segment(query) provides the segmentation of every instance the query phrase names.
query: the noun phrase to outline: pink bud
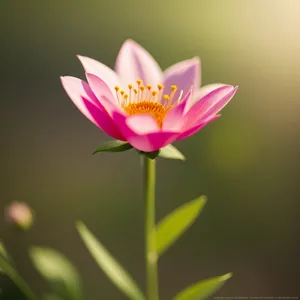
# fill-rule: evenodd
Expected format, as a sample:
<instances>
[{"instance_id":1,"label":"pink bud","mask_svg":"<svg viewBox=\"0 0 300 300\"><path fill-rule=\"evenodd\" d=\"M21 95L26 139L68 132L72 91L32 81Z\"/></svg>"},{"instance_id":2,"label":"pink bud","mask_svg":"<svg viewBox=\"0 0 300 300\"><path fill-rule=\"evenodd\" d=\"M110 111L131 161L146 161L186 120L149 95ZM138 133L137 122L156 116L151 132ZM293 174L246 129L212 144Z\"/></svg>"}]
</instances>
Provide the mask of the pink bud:
<instances>
[{"instance_id":1,"label":"pink bud","mask_svg":"<svg viewBox=\"0 0 300 300\"><path fill-rule=\"evenodd\" d=\"M20 229L26 230L30 228L32 226L33 220L33 213L31 209L26 203L20 202L15 201L7 207L6 206L5 212L5 216L8 222Z\"/></svg>"}]
</instances>

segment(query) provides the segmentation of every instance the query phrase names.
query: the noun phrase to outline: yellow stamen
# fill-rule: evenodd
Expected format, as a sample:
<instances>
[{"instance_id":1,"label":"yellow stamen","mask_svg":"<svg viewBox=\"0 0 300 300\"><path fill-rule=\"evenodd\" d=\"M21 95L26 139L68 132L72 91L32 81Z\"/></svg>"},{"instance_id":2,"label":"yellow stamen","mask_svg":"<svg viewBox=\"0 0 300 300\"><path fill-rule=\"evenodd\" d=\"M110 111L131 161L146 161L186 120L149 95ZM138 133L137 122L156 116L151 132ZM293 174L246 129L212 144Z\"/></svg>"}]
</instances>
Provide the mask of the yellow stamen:
<instances>
[{"instance_id":1,"label":"yellow stamen","mask_svg":"<svg viewBox=\"0 0 300 300\"><path fill-rule=\"evenodd\" d=\"M167 101L170 101L170 96L168 95L164 95L164 99Z\"/></svg>"},{"instance_id":2,"label":"yellow stamen","mask_svg":"<svg viewBox=\"0 0 300 300\"><path fill-rule=\"evenodd\" d=\"M151 84L147 84L146 86L148 91L147 92L145 96L146 98L150 99L151 97L151 93L152 85Z\"/></svg>"},{"instance_id":3,"label":"yellow stamen","mask_svg":"<svg viewBox=\"0 0 300 300\"><path fill-rule=\"evenodd\" d=\"M120 89L120 87L119 86L115 86L116 94L118 102L120 103L119 95L118 92Z\"/></svg>"},{"instance_id":4,"label":"yellow stamen","mask_svg":"<svg viewBox=\"0 0 300 300\"><path fill-rule=\"evenodd\" d=\"M177 89L177 86L176 85L172 85L170 86L172 90L170 96L170 101L172 101Z\"/></svg>"},{"instance_id":5,"label":"yellow stamen","mask_svg":"<svg viewBox=\"0 0 300 300\"><path fill-rule=\"evenodd\" d=\"M127 103L128 98L128 94L125 94L124 97L124 103Z\"/></svg>"},{"instance_id":6,"label":"yellow stamen","mask_svg":"<svg viewBox=\"0 0 300 300\"><path fill-rule=\"evenodd\" d=\"M155 99L156 94L157 96L157 91L153 90L155 91L152 91L153 102Z\"/></svg>"},{"instance_id":7,"label":"yellow stamen","mask_svg":"<svg viewBox=\"0 0 300 300\"><path fill-rule=\"evenodd\" d=\"M128 84L129 92L129 103L131 101L131 97L132 89L133 85L132 84Z\"/></svg>"},{"instance_id":8,"label":"yellow stamen","mask_svg":"<svg viewBox=\"0 0 300 300\"><path fill-rule=\"evenodd\" d=\"M159 96L158 94L159 99L162 98L163 88L164 90L164 85L160 84L157 85L159 92Z\"/></svg>"},{"instance_id":9,"label":"yellow stamen","mask_svg":"<svg viewBox=\"0 0 300 300\"><path fill-rule=\"evenodd\" d=\"M136 81L138 85L138 87L141 87L139 86L141 85L143 81L140 79L136 80ZM140 88L139 88L138 89L137 98L138 102L140 99L140 95L139 94Z\"/></svg>"},{"instance_id":10,"label":"yellow stamen","mask_svg":"<svg viewBox=\"0 0 300 300\"><path fill-rule=\"evenodd\" d=\"M145 88L146 87L142 85L142 86L139 87L141 91L141 99L143 99L143 93Z\"/></svg>"},{"instance_id":11,"label":"yellow stamen","mask_svg":"<svg viewBox=\"0 0 300 300\"><path fill-rule=\"evenodd\" d=\"M128 105L123 106L123 110L128 114L131 116L138 114L150 114L153 116L160 128L162 128L163 121L168 112L172 107L170 106L166 107L164 106L160 103L152 101L146 100L141 100L143 101L128 104Z\"/></svg>"},{"instance_id":12,"label":"yellow stamen","mask_svg":"<svg viewBox=\"0 0 300 300\"><path fill-rule=\"evenodd\" d=\"M133 89L134 93L134 101L138 100L137 99L138 90L137 89Z\"/></svg>"},{"instance_id":13,"label":"yellow stamen","mask_svg":"<svg viewBox=\"0 0 300 300\"><path fill-rule=\"evenodd\" d=\"M157 90L152 89L152 85L150 84L144 85L142 79L136 80L137 85L134 89L134 84L128 84L129 93L128 94L123 90L121 90L119 86L115 86L117 97L124 111L130 116L138 114L149 114L153 116L160 128L162 128L163 121L168 112L172 108L174 104L172 100L177 90L177 85L170 85L171 91L170 95L165 94L163 97L164 85L160 84L157 85ZM164 103L160 103L158 100L162 98Z\"/></svg>"}]
</instances>

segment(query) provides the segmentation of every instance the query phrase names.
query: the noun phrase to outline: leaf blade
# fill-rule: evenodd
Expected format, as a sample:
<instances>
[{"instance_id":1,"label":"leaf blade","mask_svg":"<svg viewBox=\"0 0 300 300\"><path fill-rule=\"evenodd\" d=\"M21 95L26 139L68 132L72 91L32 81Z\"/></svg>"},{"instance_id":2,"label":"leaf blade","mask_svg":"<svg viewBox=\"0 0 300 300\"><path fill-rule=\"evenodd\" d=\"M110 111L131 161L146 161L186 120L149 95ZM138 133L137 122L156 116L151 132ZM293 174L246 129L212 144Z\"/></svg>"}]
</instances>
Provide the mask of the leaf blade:
<instances>
[{"instance_id":1,"label":"leaf blade","mask_svg":"<svg viewBox=\"0 0 300 300\"><path fill-rule=\"evenodd\" d=\"M207 299L224 285L227 280L232 277L232 273L227 273L227 274L220 276L207 279L194 284L186 288L177 294L173 299L174 300L203 300Z\"/></svg>"},{"instance_id":2,"label":"leaf blade","mask_svg":"<svg viewBox=\"0 0 300 300\"><path fill-rule=\"evenodd\" d=\"M185 161L186 159L184 155L174 146L171 144L163 148L161 148L158 156L164 158L171 159L175 159Z\"/></svg>"},{"instance_id":3,"label":"leaf blade","mask_svg":"<svg viewBox=\"0 0 300 300\"><path fill-rule=\"evenodd\" d=\"M37 300L37 298L34 293L29 286L25 281L19 274L15 268L7 261L5 257L1 256L0 257L0 271L2 272L10 278L23 293L23 294L27 296L27 298L33 300Z\"/></svg>"},{"instance_id":4,"label":"leaf blade","mask_svg":"<svg viewBox=\"0 0 300 300\"><path fill-rule=\"evenodd\" d=\"M8 254L3 242L0 240L0 256L8 261L9 261L11 260Z\"/></svg>"},{"instance_id":5,"label":"leaf blade","mask_svg":"<svg viewBox=\"0 0 300 300\"><path fill-rule=\"evenodd\" d=\"M103 270L113 283L126 295L130 298L134 300L145 300L145 297L133 279L119 264L96 238L88 229L82 222L78 222L76 227L84 243L88 249L90 253L97 263L99 267Z\"/></svg>"},{"instance_id":6,"label":"leaf blade","mask_svg":"<svg viewBox=\"0 0 300 300\"><path fill-rule=\"evenodd\" d=\"M111 140L113 141L108 141L98 147L93 153L94 154L101 152L121 152L126 151L132 148L134 148L128 143L123 141L117 140Z\"/></svg>"},{"instance_id":7,"label":"leaf blade","mask_svg":"<svg viewBox=\"0 0 300 300\"><path fill-rule=\"evenodd\" d=\"M53 294L46 294L41 298L44 300L64 300L58 296L59 295Z\"/></svg>"},{"instance_id":8,"label":"leaf blade","mask_svg":"<svg viewBox=\"0 0 300 300\"><path fill-rule=\"evenodd\" d=\"M201 196L179 207L174 210L160 221L157 226L155 238L156 238L156 250L159 256L163 254L181 235L184 232L190 227L202 210L206 201L206 196Z\"/></svg>"},{"instance_id":9,"label":"leaf blade","mask_svg":"<svg viewBox=\"0 0 300 300\"><path fill-rule=\"evenodd\" d=\"M66 257L55 250L49 248L43 247L34 247L30 249L30 257L35 267L44 278L49 284L57 295L58 296L64 299L71 299L78 300L82 299L81 282L79 275L76 268L74 266Z\"/></svg>"}]
</instances>

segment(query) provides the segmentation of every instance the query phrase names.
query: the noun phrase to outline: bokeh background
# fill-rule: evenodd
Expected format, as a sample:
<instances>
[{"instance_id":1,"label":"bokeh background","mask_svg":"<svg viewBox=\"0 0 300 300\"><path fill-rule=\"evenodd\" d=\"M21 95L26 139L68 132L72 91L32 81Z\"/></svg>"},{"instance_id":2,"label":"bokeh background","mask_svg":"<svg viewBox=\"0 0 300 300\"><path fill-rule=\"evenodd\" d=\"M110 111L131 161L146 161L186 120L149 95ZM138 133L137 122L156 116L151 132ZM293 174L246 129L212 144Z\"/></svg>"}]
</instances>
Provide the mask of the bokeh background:
<instances>
[{"instance_id":1,"label":"bokeh background","mask_svg":"<svg viewBox=\"0 0 300 300\"><path fill-rule=\"evenodd\" d=\"M0 121L1 142L0 201L2 209L12 200L27 201L36 211L36 225L27 233L22 235L14 231L1 221L0 236L15 259L19 271L39 294L47 290L47 286L31 265L27 252L30 245L47 246L57 249L70 258L82 275L86 299L125 299L96 265L83 245L74 227L75 220L83 220L112 253L132 274L144 288L143 233L143 205L141 172L138 158L134 151L118 154L91 155L96 146L109 139L80 113L65 94L59 79L60 75L71 75L84 78L84 72L75 55L79 54L95 58L113 68L120 45L128 38L132 38L148 49L164 69L180 60L200 56L202 63L202 84L222 82L240 86L239 90L231 103L224 109L222 118L207 127L198 134L175 145L188 157L186 163L158 159L157 214L159 219L176 207L202 194L208 195L208 202L201 216L193 226L159 261L159 274L162 299L171 299L180 289L198 280L232 271L234 276L217 295L231 297L300 296L299 182L300 84L300 0L224 0L145 1L141 0L79 1L0 1L1 64L1 98ZM13 284L0 275L1 299L23 299Z\"/></svg>"}]
</instances>

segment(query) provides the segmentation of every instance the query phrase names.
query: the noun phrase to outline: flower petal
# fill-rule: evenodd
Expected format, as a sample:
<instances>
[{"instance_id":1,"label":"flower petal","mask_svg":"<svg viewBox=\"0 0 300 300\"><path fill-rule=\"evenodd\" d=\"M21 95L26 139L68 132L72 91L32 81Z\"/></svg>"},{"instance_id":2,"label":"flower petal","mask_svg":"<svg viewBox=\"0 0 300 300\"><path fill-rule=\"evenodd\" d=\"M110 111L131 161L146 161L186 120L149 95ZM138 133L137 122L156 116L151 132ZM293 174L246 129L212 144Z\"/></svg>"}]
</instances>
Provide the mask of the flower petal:
<instances>
[{"instance_id":1,"label":"flower petal","mask_svg":"<svg viewBox=\"0 0 300 300\"><path fill-rule=\"evenodd\" d=\"M170 85L177 85L177 94L182 90L184 96L190 89L198 90L200 86L201 74L200 76L201 69L200 60L197 56L195 58L183 61L173 65L164 71L164 94L170 94L171 90Z\"/></svg>"},{"instance_id":2,"label":"flower petal","mask_svg":"<svg viewBox=\"0 0 300 300\"><path fill-rule=\"evenodd\" d=\"M175 132L159 131L154 132L154 130L159 130L158 125L154 125L152 116L144 115L147 116L144 120L147 124L142 130L138 127L142 124L139 122L143 120L139 119L131 119L135 121L129 121L126 119L130 119L136 116L126 118L124 115L114 112L114 119L116 123L122 132L123 135L130 144L135 148L141 151L148 152L155 151L170 144L175 140L179 133Z\"/></svg>"},{"instance_id":3,"label":"flower petal","mask_svg":"<svg viewBox=\"0 0 300 300\"><path fill-rule=\"evenodd\" d=\"M135 148L141 151L148 152L152 152L164 147L172 143L176 140L178 133L170 132L165 132L161 131L161 132L152 133L143 135L138 135L127 137L126 137L128 142Z\"/></svg>"},{"instance_id":4,"label":"flower petal","mask_svg":"<svg viewBox=\"0 0 300 300\"><path fill-rule=\"evenodd\" d=\"M212 105L210 107L207 111L203 116L202 118L204 119L214 115L216 114L226 106L231 99L232 99L236 92L238 88L239 87L236 87L226 95L223 98L216 102Z\"/></svg>"},{"instance_id":5,"label":"flower petal","mask_svg":"<svg viewBox=\"0 0 300 300\"><path fill-rule=\"evenodd\" d=\"M112 118L110 117L106 111L102 109L97 107L92 103L83 97L82 98L83 102L90 115L92 116L95 121L95 124L107 134L111 136L116 139L123 140L125 140L124 136L121 133L119 129Z\"/></svg>"},{"instance_id":6,"label":"flower petal","mask_svg":"<svg viewBox=\"0 0 300 300\"><path fill-rule=\"evenodd\" d=\"M127 40L122 46L118 55L115 68L117 73L121 79L123 85L127 86L129 83L134 84L138 78L139 79L143 80L144 84L150 84L154 86L162 82L162 72L158 64L152 56L142 47L138 44L132 40Z\"/></svg>"},{"instance_id":7,"label":"flower petal","mask_svg":"<svg viewBox=\"0 0 300 300\"><path fill-rule=\"evenodd\" d=\"M86 73L86 75L89 85L99 100L102 105L103 105L110 115L112 115L112 112L117 110L121 113L123 113L123 111L120 106L120 105L114 97L111 92L111 91L107 85L102 79L95 75L94 74Z\"/></svg>"},{"instance_id":8,"label":"flower petal","mask_svg":"<svg viewBox=\"0 0 300 300\"><path fill-rule=\"evenodd\" d=\"M64 88L66 92L76 106L89 120L95 124L96 124L96 121L87 109L81 97L85 97L86 101L88 101L92 103L97 107L101 107L101 105L87 83L77 78L69 76L64 76L66 77L61 77L61 81Z\"/></svg>"},{"instance_id":9,"label":"flower petal","mask_svg":"<svg viewBox=\"0 0 300 300\"><path fill-rule=\"evenodd\" d=\"M204 122L206 118L219 112L231 99L234 95L237 89L230 85L226 85L217 88L212 91L196 102L185 115L185 128L190 128L195 124L200 122Z\"/></svg>"},{"instance_id":10,"label":"flower petal","mask_svg":"<svg viewBox=\"0 0 300 300\"><path fill-rule=\"evenodd\" d=\"M209 84L201 87L195 94L195 99L200 99L202 98L209 93L216 89L220 87L228 86L228 85L221 83L215 83L213 84Z\"/></svg>"},{"instance_id":11,"label":"flower petal","mask_svg":"<svg viewBox=\"0 0 300 300\"><path fill-rule=\"evenodd\" d=\"M203 123L201 123L190 128L186 130L177 137L176 140L181 140L189 137L193 135L199 131L208 124L219 118L222 115L216 115L211 118L207 120Z\"/></svg>"},{"instance_id":12,"label":"flower petal","mask_svg":"<svg viewBox=\"0 0 300 300\"><path fill-rule=\"evenodd\" d=\"M166 116L163 122L163 130L170 131L179 131L182 127L184 124L184 117L183 117L186 105L187 105L192 94L190 90L185 96L180 103L170 110Z\"/></svg>"},{"instance_id":13,"label":"flower petal","mask_svg":"<svg viewBox=\"0 0 300 300\"><path fill-rule=\"evenodd\" d=\"M118 76L114 71L107 66L96 60L91 58L78 55L77 57L78 57L82 64L84 68L86 73L90 73L95 75L102 79L108 86L111 90L113 93L114 91L114 87L119 85L120 84Z\"/></svg>"},{"instance_id":14,"label":"flower petal","mask_svg":"<svg viewBox=\"0 0 300 300\"><path fill-rule=\"evenodd\" d=\"M203 86L199 89L198 90L194 90L193 96L191 98L188 105L188 109L195 104L198 100L202 98L209 93L214 90L220 87L227 86L226 84L218 83L213 83L215 84L210 84Z\"/></svg>"},{"instance_id":15,"label":"flower petal","mask_svg":"<svg viewBox=\"0 0 300 300\"><path fill-rule=\"evenodd\" d=\"M157 123L154 118L150 115L146 114L141 114L132 116L126 118L126 123L129 128L134 132L137 134L146 134L160 131L160 129Z\"/></svg>"}]
</instances>

